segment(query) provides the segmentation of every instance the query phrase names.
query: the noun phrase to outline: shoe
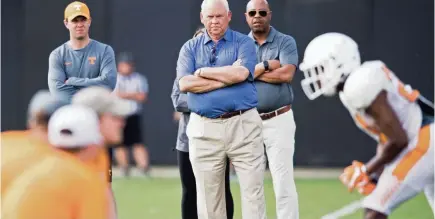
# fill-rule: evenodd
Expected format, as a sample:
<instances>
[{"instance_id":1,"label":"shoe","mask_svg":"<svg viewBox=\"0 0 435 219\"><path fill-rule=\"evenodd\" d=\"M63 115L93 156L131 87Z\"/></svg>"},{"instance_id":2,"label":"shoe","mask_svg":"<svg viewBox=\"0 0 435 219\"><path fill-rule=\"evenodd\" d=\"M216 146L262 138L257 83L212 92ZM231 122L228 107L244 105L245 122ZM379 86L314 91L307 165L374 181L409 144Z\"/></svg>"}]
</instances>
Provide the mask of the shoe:
<instances>
[{"instance_id":1,"label":"shoe","mask_svg":"<svg viewBox=\"0 0 435 219\"><path fill-rule=\"evenodd\" d=\"M131 173L130 168L131 167L124 167L123 169L122 167L122 172L124 177L130 177L130 171Z\"/></svg>"},{"instance_id":2,"label":"shoe","mask_svg":"<svg viewBox=\"0 0 435 219\"><path fill-rule=\"evenodd\" d=\"M151 173L150 169L151 169L149 166L145 168L140 168L143 175L147 178L151 178Z\"/></svg>"}]
</instances>

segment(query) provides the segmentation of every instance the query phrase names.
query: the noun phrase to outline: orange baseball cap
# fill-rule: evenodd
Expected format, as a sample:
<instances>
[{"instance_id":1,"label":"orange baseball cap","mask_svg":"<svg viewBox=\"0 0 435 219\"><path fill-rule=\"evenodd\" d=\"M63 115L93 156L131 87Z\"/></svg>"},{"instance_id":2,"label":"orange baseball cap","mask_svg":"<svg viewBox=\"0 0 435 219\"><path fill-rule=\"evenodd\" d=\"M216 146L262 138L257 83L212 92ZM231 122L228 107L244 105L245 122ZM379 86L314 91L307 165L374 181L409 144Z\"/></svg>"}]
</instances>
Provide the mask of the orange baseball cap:
<instances>
[{"instance_id":1,"label":"orange baseball cap","mask_svg":"<svg viewBox=\"0 0 435 219\"><path fill-rule=\"evenodd\" d=\"M65 10L64 17L66 19L69 21L73 19L78 16L83 16L87 18L88 20L90 17L90 11L88 7L85 3L77 1L70 3L66 8Z\"/></svg>"}]
</instances>

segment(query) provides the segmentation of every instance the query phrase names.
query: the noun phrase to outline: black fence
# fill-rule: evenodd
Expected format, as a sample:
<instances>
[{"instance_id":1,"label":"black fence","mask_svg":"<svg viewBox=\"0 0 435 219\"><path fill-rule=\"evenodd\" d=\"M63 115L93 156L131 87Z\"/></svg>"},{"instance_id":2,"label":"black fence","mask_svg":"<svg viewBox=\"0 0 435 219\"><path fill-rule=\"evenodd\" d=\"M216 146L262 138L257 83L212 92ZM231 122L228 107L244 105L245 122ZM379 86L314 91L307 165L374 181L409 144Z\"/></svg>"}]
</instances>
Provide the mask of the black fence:
<instances>
[{"instance_id":1,"label":"black fence","mask_svg":"<svg viewBox=\"0 0 435 219\"><path fill-rule=\"evenodd\" d=\"M296 39L301 61L306 46L311 39L324 32L337 31L350 35L360 44L363 60L381 59L404 81L419 89L428 99L433 100L434 88L434 0L395 1L379 0L269 0L273 12L272 25L282 32L292 35ZM177 124L172 121L173 110L170 97L177 56L180 48L200 24L199 15L201 0L166 1L146 0L87 0L94 21L90 31L92 38L112 45L116 52L127 50L134 53L138 62L137 70L147 76L150 84L149 100L144 109L144 135L150 150L152 163L173 165L177 162L173 149L176 139ZM47 89L47 80L48 58L50 52L68 39L69 35L62 22L64 9L71 1L63 0L3 0L1 7L2 78L1 82L2 113L1 130L20 129L25 128L27 104L34 92L39 89ZM341 166L347 164L353 159L367 160L374 154L376 144L355 127L348 113L337 98L308 101L300 87L301 74L299 71L293 82L295 93L294 113L297 125L295 161L298 166ZM234 29L245 33L249 31L244 15L247 1L229 0L233 16L230 26Z\"/></svg>"}]
</instances>

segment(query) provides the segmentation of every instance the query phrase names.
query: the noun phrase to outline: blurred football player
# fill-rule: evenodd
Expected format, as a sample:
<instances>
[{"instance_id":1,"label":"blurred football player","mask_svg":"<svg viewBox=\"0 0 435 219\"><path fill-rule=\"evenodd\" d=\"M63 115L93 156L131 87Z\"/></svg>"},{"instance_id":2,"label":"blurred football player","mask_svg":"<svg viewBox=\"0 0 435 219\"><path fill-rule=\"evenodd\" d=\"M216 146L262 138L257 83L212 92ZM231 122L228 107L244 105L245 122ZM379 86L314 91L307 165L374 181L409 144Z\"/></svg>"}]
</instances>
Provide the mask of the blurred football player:
<instances>
[{"instance_id":1,"label":"blurred football player","mask_svg":"<svg viewBox=\"0 0 435 219\"><path fill-rule=\"evenodd\" d=\"M84 106L67 105L59 109L51 116L48 126L48 139L51 145L56 148L56 152L45 156L21 173L10 185L6 193L2 195L2 218L9 219L31 219L35 218L56 219L62 218L67 219L107 219L109 216L106 187L95 170L85 163L97 157L97 148L101 146L103 139L100 132L98 116L93 110Z\"/></svg>"},{"instance_id":2,"label":"blurred football player","mask_svg":"<svg viewBox=\"0 0 435 219\"><path fill-rule=\"evenodd\" d=\"M367 163L356 161L346 168L340 178L350 191L357 189L360 193L368 195L363 202L365 219L380 219L387 218L390 213L404 202L424 191L433 211L434 173L433 105L408 85L403 84L383 62L378 60L361 63L357 42L347 36L339 33L327 33L314 38L307 47L300 68L304 73L305 78L301 82L302 87L308 99L313 100L322 95L331 96L338 93L343 104L349 111L357 126L377 141L379 146L376 155ZM384 168L376 185L370 182L370 175Z\"/></svg>"},{"instance_id":3,"label":"blurred football player","mask_svg":"<svg viewBox=\"0 0 435 219\"><path fill-rule=\"evenodd\" d=\"M110 159L107 153L107 147L122 143L123 137L123 128L125 124L125 118L132 110L128 102L116 96L107 88L94 86L92 87L84 88L75 94L72 99L72 105L84 105L96 111L99 117L100 123L100 128L103 138L103 143L106 147L100 148L100 160L95 161L95 165L105 178L107 178L108 182L111 182L111 170Z\"/></svg>"},{"instance_id":4,"label":"blurred football player","mask_svg":"<svg viewBox=\"0 0 435 219\"><path fill-rule=\"evenodd\" d=\"M111 204L112 214L111 219L116 218L116 204L111 187L112 177L111 158L108 154L109 147L114 145L121 144L123 139L123 130L125 123L125 117L131 114L133 109L127 101L120 98L115 95L107 88L96 86L93 86L82 89L73 96L72 101L72 105L84 105L96 111L99 117L99 122L100 128L103 138L103 147L99 147L98 157L89 164L97 169L105 180L108 182L108 192L111 197Z\"/></svg>"},{"instance_id":5,"label":"blurred football player","mask_svg":"<svg viewBox=\"0 0 435 219\"><path fill-rule=\"evenodd\" d=\"M59 108L69 103L66 98L62 98L60 95L55 97L47 90L40 90L32 97L28 107L27 120L27 130L18 130L1 132L1 194L5 194L11 182L23 172L34 165L34 163L39 161L45 156L54 152L53 148L50 147L47 137L47 130L48 122L52 114Z\"/></svg>"}]
</instances>

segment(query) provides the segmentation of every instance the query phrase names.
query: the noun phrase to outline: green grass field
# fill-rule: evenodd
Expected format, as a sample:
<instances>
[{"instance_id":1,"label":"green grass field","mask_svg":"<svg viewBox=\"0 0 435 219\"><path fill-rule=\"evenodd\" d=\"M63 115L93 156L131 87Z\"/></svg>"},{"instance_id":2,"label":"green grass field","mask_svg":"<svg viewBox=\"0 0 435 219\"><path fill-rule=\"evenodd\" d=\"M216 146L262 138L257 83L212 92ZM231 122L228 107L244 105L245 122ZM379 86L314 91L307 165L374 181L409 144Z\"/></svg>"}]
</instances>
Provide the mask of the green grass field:
<instances>
[{"instance_id":1,"label":"green grass field","mask_svg":"<svg viewBox=\"0 0 435 219\"><path fill-rule=\"evenodd\" d=\"M179 179L175 178L171 179L156 178L150 179L132 178L130 179L114 179L113 186L117 203L119 215L119 219L141 219L145 218L160 219L181 219L180 206L181 188ZM299 196L300 214L300 219L318 219L322 216L340 208L354 200L358 200L361 196L357 194L349 194L343 186L338 181L333 179L317 180L301 180L296 181ZM391 219L434 219L433 214L423 194L401 206L397 211L392 214ZM275 219L275 204L272 183L270 180L265 180L265 190L267 205L267 214L269 219ZM240 198L240 192L238 183L232 183L231 187L235 201L235 215L234 219L241 219ZM348 219L362 219L362 212L358 211L357 213L343 218Z\"/></svg>"}]
</instances>

